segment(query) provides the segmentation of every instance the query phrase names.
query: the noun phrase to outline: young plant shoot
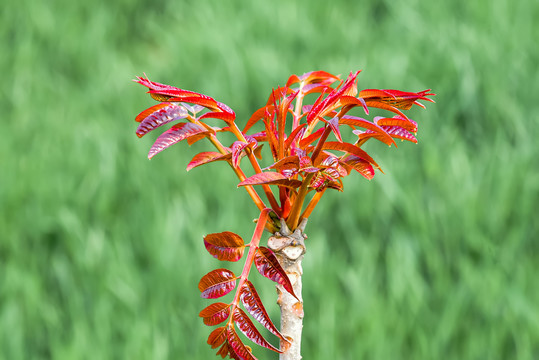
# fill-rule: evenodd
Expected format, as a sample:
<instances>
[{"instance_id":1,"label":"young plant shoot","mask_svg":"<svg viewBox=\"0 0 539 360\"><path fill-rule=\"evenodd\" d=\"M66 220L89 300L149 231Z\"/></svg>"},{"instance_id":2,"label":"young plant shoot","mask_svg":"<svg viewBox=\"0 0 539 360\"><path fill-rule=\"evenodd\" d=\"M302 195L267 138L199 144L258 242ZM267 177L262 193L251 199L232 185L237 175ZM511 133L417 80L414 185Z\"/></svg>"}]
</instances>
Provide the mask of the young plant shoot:
<instances>
[{"instance_id":1,"label":"young plant shoot","mask_svg":"<svg viewBox=\"0 0 539 360\"><path fill-rule=\"evenodd\" d=\"M243 270L239 276L225 268L216 269L203 276L198 285L204 299L218 299L233 291L233 298L228 302L215 302L203 309L199 315L207 326L219 326L210 333L207 342L213 348L219 348L216 354L233 359L256 359L252 350L238 334L238 329L248 339L258 345L281 354L280 359L299 360L303 311L303 300L301 296L301 261L306 248L304 230L307 220L328 188L343 191L342 178L355 172L369 180L373 178L376 170L382 171L374 159L361 147L372 139L397 147L396 139L416 142L417 123L403 113L414 105L425 107L419 100L433 102L430 90L407 92L397 90L365 89L358 92L357 79L360 71L354 72L344 79L323 71L313 71L300 76L292 75L283 87L273 89L265 105L255 111L247 121L242 123L243 129L237 124L235 112L228 106L206 95L151 81L146 77L137 77L136 82L148 88L148 93L159 103L141 112L135 119L139 123L136 134L140 137L166 124L175 123L158 137L147 155L150 159L162 151L183 140L190 144L207 139L215 149L196 154L187 166L187 170L216 161L226 161L239 180L238 187L244 187L260 212L250 243L246 243L240 236L228 231L210 234L203 239L207 251L218 260L235 262L244 259ZM280 329L272 322L254 286L249 280L253 265L261 275L277 283L278 303L281 308ZM279 346L274 345L263 336L250 318L259 323L278 339ZM368 116L371 108L383 109L389 117L377 116L370 120L359 116ZM233 144L224 144L218 139L221 132L231 132L235 137ZM260 245L264 229L271 233L267 247ZM255 174L247 177L244 171L245 166L251 166ZM265 143L268 150L261 151Z\"/></svg>"}]
</instances>

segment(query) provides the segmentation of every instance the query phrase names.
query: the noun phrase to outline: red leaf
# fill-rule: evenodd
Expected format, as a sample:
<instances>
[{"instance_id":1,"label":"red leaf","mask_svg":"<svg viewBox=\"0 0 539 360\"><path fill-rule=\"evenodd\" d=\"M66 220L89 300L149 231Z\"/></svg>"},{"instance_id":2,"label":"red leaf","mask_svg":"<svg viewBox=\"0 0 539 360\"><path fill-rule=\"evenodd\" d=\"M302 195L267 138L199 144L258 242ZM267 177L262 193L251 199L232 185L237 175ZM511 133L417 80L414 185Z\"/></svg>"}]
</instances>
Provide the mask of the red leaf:
<instances>
[{"instance_id":1,"label":"red leaf","mask_svg":"<svg viewBox=\"0 0 539 360\"><path fill-rule=\"evenodd\" d=\"M346 115L341 118L340 123L345 125L361 127L372 131L378 134L380 140L388 145L395 144L395 141L385 131L385 130L376 124L361 118L353 116Z\"/></svg>"},{"instance_id":2,"label":"red leaf","mask_svg":"<svg viewBox=\"0 0 539 360\"><path fill-rule=\"evenodd\" d=\"M278 283L284 287L289 293L297 299L297 297L294 292L292 285L286 273L279 263L276 257L273 252L269 249L264 247L259 247L256 253L254 261L255 265L260 273L265 277L273 281Z\"/></svg>"},{"instance_id":3,"label":"red leaf","mask_svg":"<svg viewBox=\"0 0 539 360\"><path fill-rule=\"evenodd\" d=\"M136 133L139 138L158 127L159 127L173 121L185 118L188 114L185 108L176 104L170 103L160 103L142 112L137 116L136 121L141 122L137 128Z\"/></svg>"},{"instance_id":4,"label":"red leaf","mask_svg":"<svg viewBox=\"0 0 539 360\"><path fill-rule=\"evenodd\" d=\"M247 280L244 284L240 290L240 298L244 307L251 315L257 321L261 324L273 334L278 337L284 341L288 341L278 330L273 323L270 318L263 305L259 296L251 282Z\"/></svg>"},{"instance_id":5,"label":"red leaf","mask_svg":"<svg viewBox=\"0 0 539 360\"><path fill-rule=\"evenodd\" d=\"M272 105L267 105L257 110L252 114L245 127L242 132L245 133L255 124L260 120L264 118L266 112L270 113L274 111L274 106Z\"/></svg>"},{"instance_id":6,"label":"red leaf","mask_svg":"<svg viewBox=\"0 0 539 360\"><path fill-rule=\"evenodd\" d=\"M405 116L400 110L393 106L389 104L375 100L370 99L366 99L366 102L367 106L381 109L390 111L407 119L406 114Z\"/></svg>"},{"instance_id":7,"label":"red leaf","mask_svg":"<svg viewBox=\"0 0 539 360\"><path fill-rule=\"evenodd\" d=\"M307 125L306 123L302 123L293 130L287 138L284 145L285 152L286 154L286 151L290 146L296 137L300 132L303 128L303 127Z\"/></svg>"},{"instance_id":8,"label":"red leaf","mask_svg":"<svg viewBox=\"0 0 539 360\"><path fill-rule=\"evenodd\" d=\"M295 91L290 95L285 98L279 105L279 110L277 119L278 123L279 140L280 152L280 156L284 156L284 152L285 132L286 120L289 109L292 102L298 95L299 91Z\"/></svg>"},{"instance_id":9,"label":"red leaf","mask_svg":"<svg viewBox=\"0 0 539 360\"><path fill-rule=\"evenodd\" d=\"M199 120L201 120L207 118L213 118L220 119L230 124L232 122L235 120L235 115L233 112L231 113L219 111L220 112L210 112L206 113L199 118Z\"/></svg>"},{"instance_id":10,"label":"red leaf","mask_svg":"<svg viewBox=\"0 0 539 360\"><path fill-rule=\"evenodd\" d=\"M269 167L269 169L275 169L280 173L288 178L296 174L299 168L300 161L298 156L294 155L295 156L288 156L283 158ZM284 172L292 172L291 176L286 176L288 175Z\"/></svg>"},{"instance_id":11,"label":"red leaf","mask_svg":"<svg viewBox=\"0 0 539 360\"><path fill-rule=\"evenodd\" d=\"M376 89L365 89L360 91L358 97L361 98L366 99L375 98L392 97L394 96L384 90Z\"/></svg>"},{"instance_id":12,"label":"red leaf","mask_svg":"<svg viewBox=\"0 0 539 360\"><path fill-rule=\"evenodd\" d=\"M235 323L244 335L252 341L258 345L264 347L273 351L281 353L281 351L273 346L267 341L263 337L253 323L244 312L240 308L236 308L233 315L233 319Z\"/></svg>"},{"instance_id":13,"label":"red leaf","mask_svg":"<svg viewBox=\"0 0 539 360\"><path fill-rule=\"evenodd\" d=\"M417 124L414 120L404 118L397 115L391 118L377 117L373 118L375 123L380 126L399 126L405 129L410 132L415 133L417 132Z\"/></svg>"},{"instance_id":14,"label":"red leaf","mask_svg":"<svg viewBox=\"0 0 539 360\"><path fill-rule=\"evenodd\" d=\"M307 116L306 120L309 124L321 113L328 109L343 96L347 96L354 92L355 88L355 81L360 71L355 72L357 73L351 73L341 87L333 90L324 100L320 102L315 104Z\"/></svg>"},{"instance_id":15,"label":"red leaf","mask_svg":"<svg viewBox=\"0 0 539 360\"><path fill-rule=\"evenodd\" d=\"M418 142L416 138L410 133L405 129L399 126L383 126L384 130L391 136L395 138L400 138L398 139L410 141L416 143Z\"/></svg>"},{"instance_id":16,"label":"red leaf","mask_svg":"<svg viewBox=\"0 0 539 360\"><path fill-rule=\"evenodd\" d=\"M351 166L352 168L353 169L357 171L363 176L367 179L370 180L374 177L375 173L373 168L368 161L365 160L354 155L349 155L343 162L347 165Z\"/></svg>"},{"instance_id":17,"label":"red leaf","mask_svg":"<svg viewBox=\"0 0 539 360\"><path fill-rule=\"evenodd\" d=\"M339 80L339 77L324 71L312 71L304 74L300 76L294 75L290 76L287 82L287 87L293 84L301 81L305 84L318 83L323 83L329 85L335 81Z\"/></svg>"},{"instance_id":18,"label":"red leaf","mask_svg":"<svg viewBox=\"0 0 539 360\"><path fill-rule=\"evenodd\" d=\"M216 161L228 160L231 159L232 154L223 154L216 152L203 152L194 156L190 163L187 166L187 171L199 166Z\"/></svg>"},{"instance_id":19,"label":"red leaf","mask_svg":"<svg viewBox=\"0 0 539 360\"><path fill-rule=\"evenodd\" d=\"M201 133L207 130L203 127L194 123L179 123L163 133L157 139L151 148L149 152L148 157L150 159L157 154L162 151L174 144L187 138Z\"/></svg>"},{"instance_id":20,"label":"red leaf","mask_svg":"<svg viewBox=\"0 0 539 360\"><path fill-rule=\"evenodd\" d=\"M223 358L227 357L225 356L230 356L231 359L237 359L241 360L233 351L228 342L228 341L223 344L223 345L218 351L215 355L219 355ZM226 337L226 332L225 335Z\"/></svg>"},{"instance_id":21,"label":"red leaf","mask_svg":"<svg viewBox=\"0 0 539 360\"><path fill-rule=\"evenodd\" d=\"M204 244L209 253L219 260L222 261L237 261L242 258L244 252L245 246L243 239L239 235L227 231L225 232L210 234L204 237Z\"/></svg>"},{"instance_id":22,"label":"red leaf","mask_svg":"<svg viewBox=\"0 0 539 360\"><path fill-rule=\"evenodd\" d=\"M379 166L365 151L354 145L349 143L329 142L325 142L323 146L323 150L335 150L347 152L351 154L355 155L365 160L366 160L380 170L381 170Z\"/></svg>"},{"instance_id":23,"label":"red leaf","mask_svg":"<svg viewBox=\"0 0 539 360\"><path fill-rule=\"evenodd\" d=\"M227 294L235 288L236 284L236 277L233 272L227 269L217 269L210 272L203 277L200 281L198 286L201 293L201 297L210 299L214 298L218 298L223 296Z\"/></svg>"},{"instance_id":24,"label":"red leaf","mask_svg":"<svg viewBox=\"0 0 539 360\"><path fill-rule=\"evenodd\" d=\"M324 128L319 128L318 130L306 137L300 140L299 144L301 148L304 148L319 138L323 134L324 130Z\"/></svg>"},{"instance_id":25,"label":"red leaf","mask_svg":"<svg viewBox=\"0 0 539 360\"><path fill-rule=\"evenodd\" d=\"M241 141L235 141L232 146L232 164L234 168L238 168L241 158L244 149L249 146L249 143L248 143Z\"/></svg>"},{"instance_id":26,"label":"red leaf","mask_svg":"<svg viewBox=\"0 0 539 360\"><path fill-rule=\"evenodd\" d=\"M328 121L329 126L339 142L343 142L339 128L339 119L336 117L335 117Z\"/></svg>"},{"instance_id":27,"label":"red leaf","mask_svg":"<svg viewBox=\"0 0 539 360\"><path fill-rule=\"evenodd\" d=\"M187 96L172 97L167 101L175 101L189 103L199 105L207 108L213 110L219 110L217 101L212 98L204 94L192 93L196 96L190 96L191 94ZM151 90L150 93L154 93ZM164 92L158 92L161 94Z\"/></svg>"},{"instance_id":28,"label":"red leaf","mask_svg":"<svg viewBox=\"0 0 539 360\"><path fill-rule=\"evenodd\" d=\"M227 340L227 328L225 327L219 327L212 331L212 332L209 336L207 342L212 348L217 348Z\"/></svg>"},{"instance_id":29,"label":"red leaf","mask_svg":"<svg viewBox=\"0 0 539 360\"><path fill-rule=\"evenodd\" d=\"M344 106L348 106L348 110L356 106L362 106L364 110L367 115L369 114L369 111L367 106L365 100L361 98L357 98L353 96L342 96L339 100L339 105Z\"/></svg>"},{"instance_id":30,"label":"red leaf","mask_svg":"<svg viewBox=\"0 0 539 360\"><path fill-rule=\"evenodd\" d=\"M190 91L177 88L172 86L159 83L151 81L146 77L145 78L141 77L137 77L134 81L140 84L149 88L150 89L149 93L157 94L161 94L165 95L169 97L174 96L172 97L183 96L195 96L200 94Z\"/></svg>"},{"instance_id":31,"label":"red leaf","mask_svg":"<svg viewBox=\"0 0 539 360\"><path fill-rule=\"evenodd\" d=\"M232 351L230 353L231 357L233 355L232 352L237 356L243 360L257 360L247 348L243 343L237 334L234 329L229 327L227 330L227 335L228 343Z\"/></svg>"},{"instance_id":32,"label":"red leaf","mask_svg":"<svg viewBox=\"0 0 539 360\"><path fill-rule=\"evenodd\" d=\"M203 318L204 324L208 326L212 326L220 324L228 318L230 314L230 304L227 304L219 302L210 305L204 309L198 315Z\"/></svg>"},{"instance_id":33,"label":"red leaf","mask_svg":"<svg viewBox=\"0 0 539 360\"><path fill-rule=\"evenodd\" d=\"M262 173L256 174L244 180L238 184L238 186L259 185L265 184L272 185L276 185L288 187L294 189L300 187L302 182L298 180L293 180L289 179L285 176L280 173L276 172L264 172Z\"/></svg>"}]
</instances>

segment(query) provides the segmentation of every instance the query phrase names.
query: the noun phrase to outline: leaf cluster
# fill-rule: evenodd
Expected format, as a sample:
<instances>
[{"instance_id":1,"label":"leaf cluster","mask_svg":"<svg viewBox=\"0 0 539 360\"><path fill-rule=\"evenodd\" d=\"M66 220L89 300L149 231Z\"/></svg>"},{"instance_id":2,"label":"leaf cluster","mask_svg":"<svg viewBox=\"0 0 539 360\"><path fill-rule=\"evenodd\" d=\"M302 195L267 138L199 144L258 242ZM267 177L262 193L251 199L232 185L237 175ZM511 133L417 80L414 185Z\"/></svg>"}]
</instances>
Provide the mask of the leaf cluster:
<instances>
[{"instance_id":1,"label":"leaf cluster","mask_svg":"<svg viewBox=\"0 0 539 360\"><path fill-rule=\"evenodd\" d=\"M389 145L396 145L395 138L416 143L417 123L403 113L414 105L425 107L418 100L432 101L430 90L407 92L396 90L367 89L358 91L357 80L360 71L352 73L345 79L323 71L313 71L300 76L292 75L284 86L273 89L265 105L253 113L241 131L237 124L235 112L228 106L206 95L151 81L146 77L138 77L135 81L147 87L151 96L160 103L141 112L135 119L140 123L136 132L140 138L155 129L171 122L177 122L158 137L148 153L149 159L183 139L192 144L206 137L218 151L209 151L196 154L187 166L187 170L216 161L227 161L240 180L238 186L245 187L259 209L272 208L277 219L284 218L291 231L295 229L302 218L308 218L326 189L343 190L342 178L356 172L370 180L381 166L361 147L372 138ZM360 108L367 116L371 108L381 109L393 113L391 117L375 117L372 121L348 113L355 108ZM228 146L223 145L218 138L220 132L231 132L237 139ZM245 156L256 173L248 178L242 168L242 160ZM265 154L262 150L264 143L268 146L271 159L261 166ZM342 130L349 130L355 136L352 141L343 141ZM209 119L222 120L226 126L218 127L209 125ZM279 227L279 221L268 222L268 229L275 232ZM261 186L269 205L263 201L254 186ZM306 95L315 94L315 101L307 105ZM309 192L314 194L305 209L303 204ZM269 186L277 186L277 195ZM256 125L259 131L252 132Z\"/></svg>"}]
</instances>

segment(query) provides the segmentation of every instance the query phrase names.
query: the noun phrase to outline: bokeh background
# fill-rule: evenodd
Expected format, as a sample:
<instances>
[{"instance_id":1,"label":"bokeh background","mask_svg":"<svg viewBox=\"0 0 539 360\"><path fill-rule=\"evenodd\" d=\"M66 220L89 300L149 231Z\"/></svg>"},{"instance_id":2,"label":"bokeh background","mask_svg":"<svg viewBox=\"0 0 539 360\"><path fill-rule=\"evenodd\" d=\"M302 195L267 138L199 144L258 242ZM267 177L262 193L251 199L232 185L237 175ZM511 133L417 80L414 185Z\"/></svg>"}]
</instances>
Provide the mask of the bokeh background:
<instances>
[{"instance_id":1,"label":"bokeh background","mask_svg":"<svg viewBox=\"0 0 539 360\"><path fill-rule=\"evenodd\" d=\"M287 1L130 1L6 0L0 10L1 121L0 160L0 359L215 359L205 340L210 331L196 315L208 302L199 298L198 278L221 265L204 251L202 235L229 229L249 239L258 212L225 164L213 164L186 173L185 166L195 153L208 147L177 145L148 162L146 155L156 135L137 139L134 116L154 102L130 79L146 71L151 79L208 94L234 107L240 124L267 100L271 88L284 84L289 75L320 69L345 75L360 68L359 88L391 88L413 91L433 88L438 103L409 113L419 124L419 144L403 143L398 149L370 144L366 146L385 171L369 182L356 175L345 180L345 193L329 192L309 221L308 252L304 261L305 322L302 354L308 359L539 359L539 150L539 99L539 2L532 0L385 1L381 0ZM273 283L257 279L264 302L278 322ZM277 359L277 355L253 346L260 359Z\"/></svg>"}]
</instances>

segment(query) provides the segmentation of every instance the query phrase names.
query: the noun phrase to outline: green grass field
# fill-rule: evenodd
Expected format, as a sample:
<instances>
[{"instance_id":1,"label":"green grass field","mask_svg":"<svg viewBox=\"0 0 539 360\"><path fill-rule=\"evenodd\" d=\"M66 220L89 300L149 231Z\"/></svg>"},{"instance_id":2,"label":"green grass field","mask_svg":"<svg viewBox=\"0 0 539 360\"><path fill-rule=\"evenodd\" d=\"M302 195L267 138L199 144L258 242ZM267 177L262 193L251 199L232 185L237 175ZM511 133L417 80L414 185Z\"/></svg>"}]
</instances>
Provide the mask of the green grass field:
<instances>
[{"instance_id":1,"label":"green grass field","mask_svg":"<svg viewBox=\"0 0 539 360\"><path fill-rule=\"evenodd\" d=\"M455 1L238 1L128 1L6 0L0 12L1 119L0 162L0 360L79 359L216 359L205 340L210 331L197 316L207 302L199 297L198 281L203 274L221 265L204 251L202 235L229 229L249 239L258 212L225 164L214 164L186 173L185 166L196 152L210 147L178 145L149 161L145 158L155 136L136 138L134 116L154 102L131 79L146 72L151 79L208 94L230 105L236 112L240 124L264 104L273 86L283 85L290 74L322 69L344 75L360 68L359 88L391 88L413 91L434 88L437 103L409 114L419 122L419 144L404 143L397 149L367 144L368 149L385 171L369 182L356 175L345 180L345 193L328 192L310 220L304 274L305 319L303 353L305 360L326 359L539 359L539 149L539 46L539 3L533 0ZM276 321L278 316L273 283L259 280L260 293ZM254 345L259 359L278 359Z\"/></svg>"}]
</instances>

